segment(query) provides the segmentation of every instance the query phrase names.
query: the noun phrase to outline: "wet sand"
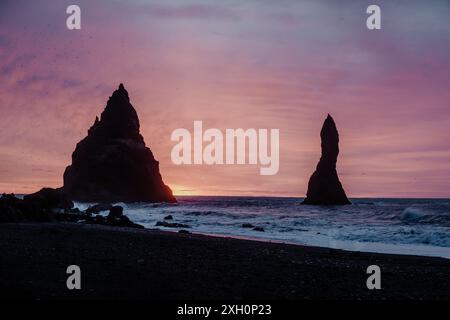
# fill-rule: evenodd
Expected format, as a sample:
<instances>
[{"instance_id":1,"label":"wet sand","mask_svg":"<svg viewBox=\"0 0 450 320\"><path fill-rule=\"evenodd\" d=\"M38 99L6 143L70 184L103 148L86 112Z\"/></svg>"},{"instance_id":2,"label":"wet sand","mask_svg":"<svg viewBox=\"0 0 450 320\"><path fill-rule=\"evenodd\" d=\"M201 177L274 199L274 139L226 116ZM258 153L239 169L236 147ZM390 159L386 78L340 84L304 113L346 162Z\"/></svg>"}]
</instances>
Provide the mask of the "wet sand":
<instances>
[{"instance_id":1,"label":"wet sand","mask_svg":"<svg viewBox=\"0 0 450 320\"><path fill-rule=\"evenodd\" d=\"M142 230L70 223L26 223L20 224L0 224L0 278L1 298L18 299L91 299L95 300L114 299L193 300L242 299L287 300L306 299L361 299L365 300L394 299L450 299L450 260L441 258L364 253L295 245L166 232L157 230ZM374 264L380 266L382 271L381 290L368 290L366 286L366 267ZM77 265L81 267L82 290L68 290L66 286L66 268L70 265Z\"/></svg>"}]
</instances>

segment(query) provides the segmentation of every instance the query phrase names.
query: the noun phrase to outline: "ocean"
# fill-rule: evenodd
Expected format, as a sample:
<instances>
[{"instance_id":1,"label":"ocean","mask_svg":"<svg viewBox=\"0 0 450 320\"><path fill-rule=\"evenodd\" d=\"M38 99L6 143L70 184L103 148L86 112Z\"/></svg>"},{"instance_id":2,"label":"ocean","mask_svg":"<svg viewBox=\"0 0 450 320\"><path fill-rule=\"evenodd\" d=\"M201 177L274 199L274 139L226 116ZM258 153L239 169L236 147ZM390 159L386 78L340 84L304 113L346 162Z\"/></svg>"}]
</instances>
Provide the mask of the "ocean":
<instances>
[{"instance_id":1,"label":"ocean","mask_svg":"<svg viewBox=\"0 0 450 320\"><path fill-rule=\"evenodd\" d=\"M341 206L318 206L300 205L302 198L246 197L189 196L177 196L178 204L117 203L124 207L124 212L132 221L150 229L159 229L177 232L180 228L155 227L157 221L165 221L164 217L170 215L174 218L166 222L186 224L191 228L182 228L192 232L211 235L318 246L356 251L436 256L450 259L450 199L351 199L353 205ZM263 228L264 232L242 227L244 223ZM81 209L86 209L90 204L77 202L76 206Z\"/></svg>"}]
</instances>

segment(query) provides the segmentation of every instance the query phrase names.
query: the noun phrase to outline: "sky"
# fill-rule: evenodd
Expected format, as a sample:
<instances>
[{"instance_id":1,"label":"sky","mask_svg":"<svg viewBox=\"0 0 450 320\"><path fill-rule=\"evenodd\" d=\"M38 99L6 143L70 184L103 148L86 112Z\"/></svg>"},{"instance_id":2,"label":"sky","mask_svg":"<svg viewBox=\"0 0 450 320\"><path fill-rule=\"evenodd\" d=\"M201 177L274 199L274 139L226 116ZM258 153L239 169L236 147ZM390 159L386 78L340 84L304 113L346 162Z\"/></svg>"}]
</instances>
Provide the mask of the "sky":
<instances>
[{"instance_id":1,"label":"sky","mask_svg":"<svg viewBox=\"0 0 450 320\"><path fill-rule=\"evenodd\" d=\"M320 130L328 112L333 116L340 134L340 152L337 169L342 183L349 197L450 197L450 22L450 1L348 1L227 0L217 1L182 0L146 1L99 1L1 0L0 5L0 192L31 193L45 186L58 187L62 185L62 176L77 142L81 140L119 83L123 83L140 118L142 135L158 161L164 181L179 195L305 196L308 181L320 156ZM170 140L172 131L178 128L193 129L194 120L202 120L204 128L263 128L280 130L280 167L277 175L260 176L258 165L174 165L169 157L175 143ZM75 3L81 7L82 30L67 30L66 7ZM381 30L368 30L366 9L372 3L381 7Z\"/></svg>"}]
</instances>

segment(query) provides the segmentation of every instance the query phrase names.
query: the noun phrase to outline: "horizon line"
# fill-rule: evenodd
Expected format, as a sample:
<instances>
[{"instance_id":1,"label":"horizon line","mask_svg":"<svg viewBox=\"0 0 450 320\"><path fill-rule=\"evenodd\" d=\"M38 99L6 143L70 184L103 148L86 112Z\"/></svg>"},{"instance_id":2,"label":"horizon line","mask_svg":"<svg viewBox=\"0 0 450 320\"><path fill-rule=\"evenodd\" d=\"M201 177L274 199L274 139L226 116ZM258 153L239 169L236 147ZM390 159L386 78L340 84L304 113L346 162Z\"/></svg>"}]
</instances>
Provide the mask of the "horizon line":
<instances>
[{"instance_id":1,"label":"horizon line","mask_svg":"<svg viewBox=\"0 0 450 320\"><path fill-rule=\"evenodd\" d=\"M243 194L235 195L206 194L205 194L172 194L176 197L215 197L230 198L234 197L249 198L276 198L297 199L301 200L306 198L306 196L299 196L277 195L247 195ZM403 197L381 196L357 196L351 197L350 195L349 199L359 200L364 199L382 199L393 200L397 199L420 200L450 200L450 196L444 197ZM24 195L28 195L33 193L28 193L0 192L0 196L4 194Z\"/></svg>"}]
</instances>

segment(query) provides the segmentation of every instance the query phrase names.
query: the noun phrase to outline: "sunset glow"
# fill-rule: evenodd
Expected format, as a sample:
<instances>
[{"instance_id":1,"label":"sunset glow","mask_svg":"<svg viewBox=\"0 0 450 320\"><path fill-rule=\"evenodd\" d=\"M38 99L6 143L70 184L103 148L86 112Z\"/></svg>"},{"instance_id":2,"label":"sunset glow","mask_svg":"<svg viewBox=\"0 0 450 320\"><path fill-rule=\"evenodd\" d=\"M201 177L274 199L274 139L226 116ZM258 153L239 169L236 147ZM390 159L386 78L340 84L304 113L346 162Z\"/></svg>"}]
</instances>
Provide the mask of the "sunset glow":
<instances>
[{"instance_id":1,"label":"sunset glow","mask_svg":"<svg viewBox=\"0 0 450 320\"><path fill-rule=\"evenodd\" d=\"M161 175L176 195L304 196L309 178L320 156L320 129L328 112L335 119L340 135L339 175L349 197L450 197L450 25L448 21L449 3L439 2L427 9L425 1L410 1L408 6L393 5L393 1L379 1L388 13L383 18L383 29L372 33L365 28L365 3L338 1L281 1L244 1L211 2L201 1L106 1L79 1L83 16L83 30L69 32L65 27L65 1L24 1L2 1L0 7L0 192L30 193L44 186L58 187L62 185L62 176L77 142L83 138L119 83L124 82L140 118L142 135L160 163ZM174 165L169 157L174 144L170 139L172 131L178 128L191 128L194 120L202 120L204 126L224 130L228 128L275 128L280 130L280 166L277 175L261 176L256 165Z\"/></svg>"}]
</instances>

